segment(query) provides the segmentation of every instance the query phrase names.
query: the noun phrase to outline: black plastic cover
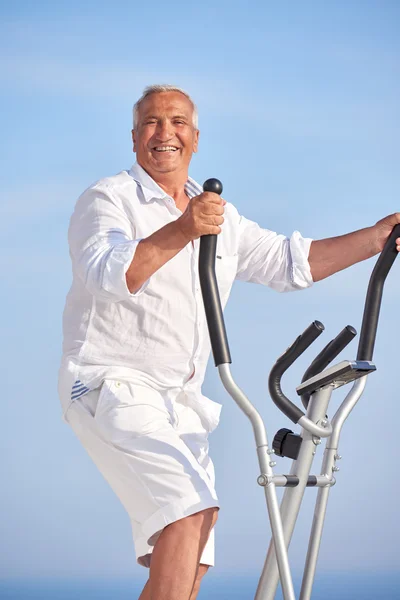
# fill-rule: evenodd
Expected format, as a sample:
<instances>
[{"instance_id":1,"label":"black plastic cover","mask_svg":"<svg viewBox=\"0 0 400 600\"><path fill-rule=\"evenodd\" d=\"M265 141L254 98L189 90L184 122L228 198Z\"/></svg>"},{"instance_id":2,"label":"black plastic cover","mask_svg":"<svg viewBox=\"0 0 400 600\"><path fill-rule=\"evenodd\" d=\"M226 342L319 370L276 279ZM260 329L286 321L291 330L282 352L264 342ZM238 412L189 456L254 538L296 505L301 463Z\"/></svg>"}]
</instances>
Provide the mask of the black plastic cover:
<instances>
[{"instance_id":1,"label":"black plastic cover","mask_svg":"<svg viewBox=\"0 0 400 600\"><path fill-rule=\"evenodd\" d=\"M400 224L395 226L385 245L385 246L378 259L372 273L367 292L357 356L357 360L365 360L372 361L381 304L383 289L387 275L395 260L398 254L395 241L400 235Z\"/></svg>"},{"instance_id":2,"label":"black plastic cover","mask_svg":"<svg viewBox=\"0 0 400 600\"><path fill-rule=\"evenodd\" d=\"M271 371L269 377L269 391L272 399L278 407L292 422L297 423L304 414L303 411L289 400L282 391L281 386L281 379L283 374L293 363L311 344L323 331L324 327L322 323L318 321L314 321L295 341L276 362Z\"/></svg>"},{"instance_id":3,"label":"black plastic cover","mask_svg":"<svg viewBox=\"0 0 400 600\"><path fill-rule=\"evenodd\" d=\"M317 477L313 475L310 475L308 478L307 483L307 487L312 487L317 486Z\"/></svg>"},{"instance_id":4,"label":"black plastic cover","mask_svg":"<svg viewBox=\"0 0 400 600\"><path fill-rule=\"evenodd\" d=\"M285 475L287 481L285 487L294 487L298 486L299 482L299 478L297 476L291 475Z\"/></svg>"},{"instance_id":5,"label":"black plastic cover","mask_svg":"<svg viewBox=\"0 0 400 600\"><path fill-rule=\"evenodd\" d=\"M205 235L200 238L199 265L199 276L206 317L214 360L216 366L232 362L230 354L217 281L215 271L215 264L217 241L217 235ZM203 190L206 191L221 194L223 187L221 182L216 179L208 179L203 186Z\"/></svg>"}]
</instances>

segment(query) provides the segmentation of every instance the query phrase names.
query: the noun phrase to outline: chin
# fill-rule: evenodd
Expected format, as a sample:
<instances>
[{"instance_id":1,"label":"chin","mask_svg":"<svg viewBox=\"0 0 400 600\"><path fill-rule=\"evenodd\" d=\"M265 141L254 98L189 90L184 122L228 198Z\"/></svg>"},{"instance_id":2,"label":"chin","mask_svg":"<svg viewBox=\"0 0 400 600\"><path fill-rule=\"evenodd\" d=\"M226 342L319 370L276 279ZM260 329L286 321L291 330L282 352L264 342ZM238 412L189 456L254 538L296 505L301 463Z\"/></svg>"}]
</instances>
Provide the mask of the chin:
<instances>
[{"instance_id":1,"label":"chin","mask_svg":"<svg viewBox=\"0 0 400 600\"><path fill-rule=\"evenodd\" d=\"M178 170L178 166L165 166L158 168L157 171L160 172L164 173L173 172Z\"/></svg>"},{"instance_id":2,"label":"chin","mask_svg":"<svg viewBox=\"0 0 400 600\"><path fill-rule=\"evenodd\" d=\"M175 163L175 161L167 161L163 162L158 162L154 164L153 163L153 168L158 171L161 172L168 172L173 171L179 169L182 165L178 163Z\"/></svg>"}]
</instances>

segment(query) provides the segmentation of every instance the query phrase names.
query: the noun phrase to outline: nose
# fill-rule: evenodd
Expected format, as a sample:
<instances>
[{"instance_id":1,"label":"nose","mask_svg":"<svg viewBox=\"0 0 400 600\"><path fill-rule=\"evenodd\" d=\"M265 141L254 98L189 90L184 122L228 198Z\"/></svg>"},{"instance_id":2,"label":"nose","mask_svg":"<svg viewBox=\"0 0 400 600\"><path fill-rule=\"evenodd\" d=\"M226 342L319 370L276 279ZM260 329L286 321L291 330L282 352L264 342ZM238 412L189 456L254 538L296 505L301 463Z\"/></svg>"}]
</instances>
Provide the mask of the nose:
<instances>
[{"instance_id":1,"label":"nose","mask_svg":"<svg viewBox=\"0 0 400 600\"><path fill-rule=\"evenodd\" d=\"M159 140L163 142L167 141L173 137L173 133L171 123L167 120L169 119L163 119L159 121L157 126L156 135Z\"/></svg>"}]
</instances>

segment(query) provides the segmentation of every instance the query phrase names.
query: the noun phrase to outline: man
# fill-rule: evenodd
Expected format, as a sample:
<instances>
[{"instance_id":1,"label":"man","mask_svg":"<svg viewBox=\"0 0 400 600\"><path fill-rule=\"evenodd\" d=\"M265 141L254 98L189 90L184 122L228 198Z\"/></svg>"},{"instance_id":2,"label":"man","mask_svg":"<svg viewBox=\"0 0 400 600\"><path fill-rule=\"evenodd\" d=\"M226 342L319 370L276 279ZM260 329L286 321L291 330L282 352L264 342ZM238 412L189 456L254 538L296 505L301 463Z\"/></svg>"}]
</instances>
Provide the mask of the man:
<instances>
[{"instance_id":1,"label":"man","mask_svg":"<svg viewBox=\"0 0 400 600\"><path fill-rule=\"evenodd\" d=\"M146 89L134 108L133 148L138 160L132 169L97 182L80 196L70 223L69 240L73 271L73 281L64 312L64 343L59 389L65 418L124 505L130 517L138 562L150 568L150 576L139 600L196 600L202 576L214 562L213 529L219 511L212 463L208 455L208 434L217 426L220 406L200 393L210 347L198 277L199 236L218 233L216 269L222 303L226 303L234 278L261 283L282 291L300 289L381 251L394 225L400 222L400 212L387 217L371 227L333 239L312 241L295 232L290 239L267 230L239 215L235 208L214 193L203 193L201 187L187 175L193 152L197 152L199 136L196 107L185 92L171 86L153 86Z\"/></svg>"}]
</instances>

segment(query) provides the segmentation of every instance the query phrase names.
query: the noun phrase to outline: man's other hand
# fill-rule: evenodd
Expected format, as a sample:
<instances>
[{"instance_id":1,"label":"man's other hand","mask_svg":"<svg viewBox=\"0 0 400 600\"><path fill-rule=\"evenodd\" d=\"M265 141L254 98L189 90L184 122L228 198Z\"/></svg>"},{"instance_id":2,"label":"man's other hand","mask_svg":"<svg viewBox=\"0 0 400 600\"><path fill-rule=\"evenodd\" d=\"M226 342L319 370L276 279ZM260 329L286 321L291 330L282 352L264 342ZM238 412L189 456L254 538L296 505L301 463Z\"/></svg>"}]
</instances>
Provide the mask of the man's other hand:
<instances>
[{"instance_id":1,"label":"man's other hand","mask_svg":"<svg viewBox=\"0 0 400 600\"><path fill-rule=\"evenodd\" d=\"M400 223L400 212L397 212L386 217L377 222L374 227L376 234L377 251L381 252L383 249L387 240L395 226ZM400 253L400 237L396 239L396 248Z\"/></svg>"}]
</instances>

